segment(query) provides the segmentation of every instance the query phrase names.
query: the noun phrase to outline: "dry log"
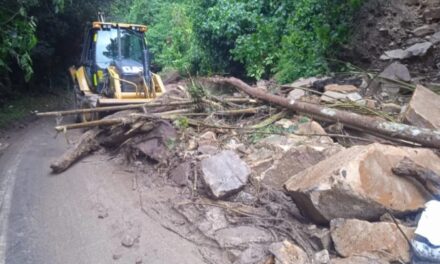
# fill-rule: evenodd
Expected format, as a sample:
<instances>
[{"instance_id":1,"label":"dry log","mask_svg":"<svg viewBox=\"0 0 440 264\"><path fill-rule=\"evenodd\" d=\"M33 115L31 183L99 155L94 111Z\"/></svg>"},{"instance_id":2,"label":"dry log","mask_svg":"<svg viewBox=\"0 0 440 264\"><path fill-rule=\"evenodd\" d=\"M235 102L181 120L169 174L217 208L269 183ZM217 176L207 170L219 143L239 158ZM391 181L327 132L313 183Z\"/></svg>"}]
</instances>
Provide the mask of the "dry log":
<instances>
[{"instance_id":1,"label":"dry log","mask_svg":"<svg viewBox=\"0 0 440 264\"><path fill-rule=\"evenodd\" d=\"M416 180L425 187L426 190L435 196L440 197L440 177L438 174L431 170L415 163L414 161L406 157L405 157L392 169L393 173L399 176L410 177L414 178Z\"/></svg>"},{"instance_id":2,"label":"dry log","mask_svg":"<svg viewBox=\"0 0 440 264\"><path fill-rule=\"evenodd\" d=\"M65 170L78 160L99 148L99 144L97 140L97 137L99 133L99 129L94 129L86 132L79 138L79 142L75 146L75 147L71 149L66 152L57 160L53 162L50 166L54 173L59 173Z\"/></svg>"},{"instance_id":3,"label":"dry log","mask_svg":"<svg viewBox=\"0 0 440 264\"><path fill-rule=\"evenodd\" d=\"M311 115L316 118L328 121L339 122L348 127L369 133L370 132L383 136L413 142L426 147L436 148L440 148L440 131L416 127L403 124L385 121L374 117L360 115L355 113L335 109L296 100L289 100L285 98L264 92L258 89L253 88L237 78L232 77L230 78L211 78L210 80L215 83L230 85L247 94L255 98L298 112Z\"/></svg>"}]
</instances>

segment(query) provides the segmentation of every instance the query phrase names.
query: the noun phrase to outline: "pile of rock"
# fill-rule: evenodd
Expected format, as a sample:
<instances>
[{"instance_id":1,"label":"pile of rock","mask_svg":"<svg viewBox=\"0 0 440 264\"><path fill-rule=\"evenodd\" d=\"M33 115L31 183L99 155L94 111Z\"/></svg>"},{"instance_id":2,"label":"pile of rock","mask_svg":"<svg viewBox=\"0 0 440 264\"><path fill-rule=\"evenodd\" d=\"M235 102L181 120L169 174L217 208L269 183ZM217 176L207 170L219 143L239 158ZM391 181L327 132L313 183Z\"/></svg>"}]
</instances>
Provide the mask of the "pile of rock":
<instances>
[{"instance_id":1,"label":"pile of rock","mask_svg":"<svg viewBox=\"0 0 440 264\"><path fill-rule=\"evenodd\" d=\"M204 153L200 163L201 177L210 197L214 200L230 204L243 203L248 204L247 210L258 212L260 216L275 210L275 216L288 209L277 203L261 208L258 202L258 190L265 189L283 193L292 199L290 203L292 211L299 209L302 226L306 239L313 245L311 250L301 242L283 234L273 235L274 230L268 227L264 228L234 220L235 226L231 228L230 216L225 216L221 209L216 208L216 214L204 215L202 226L199 219L192 222L202 230L209 225L208 235L229 252L228 259L233 263L388 263L396 262L409 263L411 254L407 238L413 238L416 222L407 221L424 208L425 203L432 199L432 195L418 182L395 174L393 170L403 159L407 159L440 175L440 158L434 151L427 149L397 146L379 143L356 145L346 148L334 142L332 137L326 135L326 130L317 122L296 117L278 121L274 125L288 129L294 127L294 133L287 135L269 135L252 145L240 143L236 139L233 143L221 144L215 135L207 136L203 134L200 139L208 138L215 151ZM409 104L398 108L406 111L396 111L406 122L422 128L439 128L439 96L423 86L418 86ZM340 84L326 84L321 101L330 102L323 98L329 95L344 100L351 100L348 96L343 98L339 95L359 95L363 92L354 85ZM408 72L396 62L382 74L392 78L408 79ZM377 105L382 108L393 107L388 105ZM202 147L208 143L198 140ZM257 191L251 186L259 186ZM303 135L321 135L312 137ZM293 221L292 217L284 220ZM398 218L398 225L393 219ZM293 96L291 91L288 96Z\"/></svg>"}]
</instances>

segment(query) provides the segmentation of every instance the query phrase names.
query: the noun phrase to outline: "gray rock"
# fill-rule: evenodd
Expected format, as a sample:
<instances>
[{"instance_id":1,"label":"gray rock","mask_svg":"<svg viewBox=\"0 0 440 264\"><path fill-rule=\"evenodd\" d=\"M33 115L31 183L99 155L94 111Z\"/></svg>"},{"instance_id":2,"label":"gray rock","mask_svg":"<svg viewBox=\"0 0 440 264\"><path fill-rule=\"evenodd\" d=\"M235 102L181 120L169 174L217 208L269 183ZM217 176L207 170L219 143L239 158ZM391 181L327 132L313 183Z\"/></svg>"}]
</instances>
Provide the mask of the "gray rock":
<instances>
[{"instance_id":1,"label":"gray rock","mask_svg":"<svg viewBox=\"0 0 440 264\"><path fill-rule=\"evenodd\" d=\"M170 179L179 186L186 186L187 184L188 179L191 172L191 163L189 162L185 162L183 163L182 163L172 170L171 171L169 175Z\"/></svg>"},{"instance_id":2,"label":"gray rock","mask_svg":"<svg viewBox=\"0 0 440 264\"><path fill-rule=\"evenodd\" d=\"M137 238L128 233L126 233L123 238L121 242L122 245L126 247L132 247L134 244L136 239Z\"/></svg>"},{"instance_id":3,"label":"gray rock","mask_svg":"<svg viewBox=\"0 0 440 264\"><path fill-rule=\"evenodd\" d=\"M201 161L202 177L205 183L208 187L212 195L217 199L221 199L238 192L242 188L244 187L248 180L250 174L250 170L247 164L243 161L240 158L235 152L228 150L220 152L220 153Z\"/></svg>"},{"instance_id":4,"label":"gray rock","mask_svg":"<svg viewBox=\"0 0 440 264\"><path fill-rule=\"evenodd\" d=\"M399 60L408 58L410 55L406 50L400 49L396 49L394 50L387 51L379 58L382 60L388 60L397 59Z\"/></svg>"},{"instance_id":5,"label":"gray rock","mask_svg":"<svg viewBox=\"0 0 440 264\"><path fill-rule=\"evenodd\" d=\"M432 46L433 45L431 42L425 41L427 42L419 43L415 44L411 46L404 50L400 49L393 50L389 51L387 51L379 58L382 60L390 60L395 59L400 60L407 59L413 57L420 57L426 55L426 54Z\"/></svg>"},{"instance_id":6,"label":"gray rock","mask_svg":"<svg viewBox=\"0 0 440 264\"><path fill-rule=\"evenodd\" d=\"M422 42L424 43L419 43L415 44L405 50L410 54L410 57L418 57L426 55L426 54L432 46L433 44L430 42Z\"/></svg>"},{"instance_id":7,"label":"gray rock","mask_svg":"<svg viewBox=\"0 0 440 264\"><path fill-rule=\"evenodd\" d=\"M213 155L217 153L219 151L217 147L213 145L200 145L197 150L198 150L198 153L205 155Z\"/></svg>"},{"instance_id":8,"label":"gray rock","mask_svg":"<svg viewBox=\"0 0 440 264\"><path fill-rule=\"evenodd\" d=\"M434 45L440 43L440 31L438 32L437 32L431 36L430 42L434 44Z\"/></svg>"},{"instance_id":9,"label":"gray rock","mask_svg":"<svg viewBox=\"0 0 440 264\"><path fill-rule=\"evenodd\" d=\"M433 20L440 19L440 8L438 7L436 8L430 8L425 10L423 15L426 20L429 21Z\"/></svg>"},{"instance_id":10,"label":"gray rock","mask_svg":"<svg viewBox=\"0 0 440 264\"><path fill-rule=\"evenodd\" d=\"M378 75L384 79L388 79L398 81L403 81L407 82L411 81L411 78L410 73L407 67L399 62L394 62L386 68L383 72ZM391 83L387 81L382 81L381 83L380 81L381 89L383 92L387 93L387 95L394 98L399 92L400 90L400 86L393 83Z\"/></svg>"},{"instance_id":11,"label":"gray rock","mask_svg":"<svg viewBox=\"0 0 440 264\"><path fill-rule=\"evenodd\" d=\"M98 218L100 219L104 219L104 218L108 217L108 210L102 203L98 203L100 204L97 204L96 209L98 214Z\"/></svg>"},{"instance_id":12,"label":"gray rock","mask_svg":"<svg viewBox=\"0 0 440 264\"><path fill-rule=\"evenodd\" d=\"M234 264L248 264L263 263L264 261L267 257L267 249L260 245L250 245L249 248L242 252L237 261L234 262Z\"/></svg>"},{"instance_id":13,"label":"gray rock","mask_svg":"<svg viewBox=\"0 0 440 264\"><path fill-rule=\"evenodd\" d=\"M440 96L431 90L420 85L418 85L414 93L405 113L404 117L407 122L415 126L433 129L440 129L440 109L439 104Z\"/></svg>"},{"instance_id":14,"label":"gray rock","mask_svg":"<svg viewBox=\"0 0 440 264\"><path fill-rule=\"evenodd\" d=\"M298 173L307 168L314 165L328 157L343 149L339 144L332 145L312 146L314 145L305 144L291 149L282 155L281 159L275 161L270 169L265 170L260 176L263 183L277 189L282 189L283 184L294 174Z\"/></svg>"},{"instance_id":15,"label":"gray rock","mask_svg":"<svg viewBox=\"0 0 440 264\"><path fill-rule=\"evenodd\" d=\"M323 250L316 253L315 253L314 257L315 263L320 264L325 264L330 263L330 255L328 251L329 250Z\"/></svg>"},{"instance_id":16,"label":"gray rock","mask_svg":"<svg viewBox=\"0 0 440 264\"><path fill-rule=\"evenodd\" d=\"M355 92L351 93L342 93L331 91L326 91L321 97L321 101L329 103L337 102L335 101L339 100L354 101L358 101L362 99L362 97L359 93Z\"/></svg>"},{"instance_id":17,"label":"gray rock","mask_svg":"<svg viewBox=\"0 0 440 264\"><path fill-rule=\"evenodd\" d=\"M214 239L218 242L220 246L225 248L232 247L243 247L249 245L249 243L265 243L272 242L273 240L272 236L269 231L268 231L251 226L236 226L232 227L229 227L222 229L216 231L214 235Z\"/></svg>"},{"instance_id":18,"label":"gray rock","mask_svg":"<svg viewBox=\"0 0 440 264\"><path fill-rule=\"evenodd\" d=\"M394 80L398 80L407 82L411 81L411 76L409 71L408 68L404 65L398 62L393 63L387 67L385 69L379 76L385 78L386 78Z\"/></svg>"},{"instance_id":19,"label":"gray rock","mask_svg":"<svg viewBox=\"0 0 440 264\"><path fill-rule=\"evenodd\" d=\"M275 260L275 264L309 264L312 262L308 258L307 254L300 248L286 240L282 242L274 243L269 247L269 251L274 255Z\"/></svg>"},{"instance_id":20,"label":"gray rock","mask_svg":"<svg viewBox=\"0 0 440 264\"><path fill-rule=\"evenodd\" d=\"M414 233L415 228L409 228L401 225L400 229L393 223L386 223L382 222L376 223L372 223L355 219L335 219L330 222L331 228L331 234L336 250L340 256L349 257L365 254L371 254L387 260L391 262L397 261L402 261L407 264L410 260L410 246L405 239L400 230L401 229L410 240Z\"/></svg>"},{"instance_id":21,"label":"gray rock","mask_svg":"<svg viewBox=\"0 0 440 264\"><path fill-rule=\"evenodd\" d=\"M315 228L309 230L310 236L311 241L321 249L331 250L332 244L330 230L326 228L317 228L315 225Z\"/></svg>"},{"instance_id":22,"label":"gray rock","mask_svg":"<svg viewBox=\"0 0 440 264\"><path fill-rule=\"evenodd\" d=\"M300 89L295 89L290 92L289 93L287 97L290 100L297 100L304 96L305 96L305 91Z\"/></svg>"},{"instance_id":23,"label":"gray rock","mask_svg":"<svg viewBox=\"0 0 440 264\"><path fill-rule=\"evenodd\" d=\"M417 28L413 30L413 34L416 36L421 37L434 33L434 30L432 26L428 25L424 25L422 26Z\"/></svg>"},{"instance_id":24,"label":"gray rock","mask_svg":"<svg viewBox=\"0 0 440 264\"><path fill-rule=\"evenodd\" d=\"M385 113L395 114L399 114L401 111L401 106L393 103L383 103L381 107L382 111L387 112Z\"/></svg>"}]
</instances>

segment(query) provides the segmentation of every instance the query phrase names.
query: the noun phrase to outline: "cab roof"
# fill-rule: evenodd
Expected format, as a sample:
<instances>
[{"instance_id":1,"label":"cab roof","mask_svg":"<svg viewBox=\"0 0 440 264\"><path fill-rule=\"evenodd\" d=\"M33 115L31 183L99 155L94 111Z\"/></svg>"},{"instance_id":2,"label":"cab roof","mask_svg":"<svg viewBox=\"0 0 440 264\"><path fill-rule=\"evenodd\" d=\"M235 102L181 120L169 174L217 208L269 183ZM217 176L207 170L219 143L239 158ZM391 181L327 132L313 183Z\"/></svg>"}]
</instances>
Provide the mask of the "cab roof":
<instances>
[{"instance_id":1,"label":"cab roof","mask_svg":"<svg viewBox=\"0 0 440 264\"><path fill-rule=\"evenodd\" d=\"M134 24L121 23L109 22L103 22L95 21L92 23L92 27L95 29L99 29L116 28L119 26L121 28L126 28L139 31L142 32L146 32L148 28L144 25Z\"/></svg>"}]
</instances>

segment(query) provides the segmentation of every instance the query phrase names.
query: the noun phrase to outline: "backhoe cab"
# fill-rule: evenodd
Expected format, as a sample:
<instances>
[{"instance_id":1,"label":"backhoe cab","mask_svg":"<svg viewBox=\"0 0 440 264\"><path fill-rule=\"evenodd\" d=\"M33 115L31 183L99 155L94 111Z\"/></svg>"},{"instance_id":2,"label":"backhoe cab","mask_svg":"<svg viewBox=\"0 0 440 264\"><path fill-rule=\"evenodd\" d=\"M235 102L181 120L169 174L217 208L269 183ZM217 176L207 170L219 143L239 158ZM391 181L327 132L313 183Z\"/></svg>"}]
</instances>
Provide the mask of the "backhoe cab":
<instances>
[{"instance_id":1,"label":"backhoe cab","mask_svg":"<svg viewBox=\"0 0 440 264\"><path fill-rule=\"evenodd\" d=\"M74 84L76 108L87 108L106 105L117 105L135 103L144 103L153 100L165 92L164 86L160 77L150 71L149 54L145 34L147 30L146 26L140 25L117 23L110 23L101 21L92 23L92 27L86 33L79 67L71 66L70 73ZM97 117L89 114L81 116L83 122L91 121Z\"/></svg>"}]
</instances>

